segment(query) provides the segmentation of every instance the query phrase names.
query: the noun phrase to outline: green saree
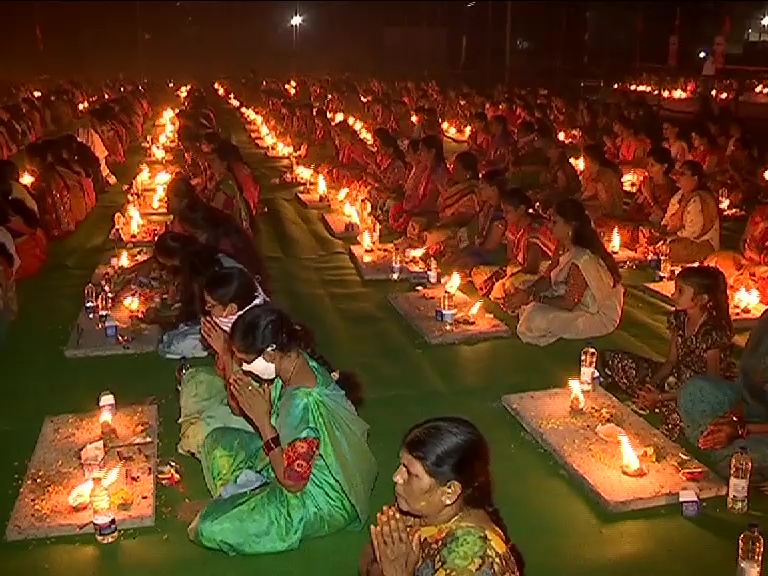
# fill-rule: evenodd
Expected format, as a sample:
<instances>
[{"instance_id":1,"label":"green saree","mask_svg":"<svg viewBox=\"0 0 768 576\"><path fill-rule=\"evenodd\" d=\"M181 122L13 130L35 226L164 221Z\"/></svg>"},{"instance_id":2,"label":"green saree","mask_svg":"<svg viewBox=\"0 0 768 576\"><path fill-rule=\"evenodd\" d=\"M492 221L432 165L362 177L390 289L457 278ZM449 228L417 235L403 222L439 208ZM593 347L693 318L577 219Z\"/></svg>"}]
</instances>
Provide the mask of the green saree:
<instances>
[{"instance_id":1,"label":"green saree","mask_svg":"<svg viewBox=\"0 0 768 576\"><path fill-rule=\"evenodd\" d=\"M307 356L318 381L315 388L296 387L285 389L279 378L274 381L272 421L284 447L301 438L318 438L319 452L314 462L309 482L301 492L289 492L276 480L274 472L262 448L262 440L257 433L230 427L216 428L206 436L202 449L201 460L208 488L215 497L245 470L256 471L268 480L268 484L254 491L214 500L198 517L190 528L190 537L199 545L233 554L258 554L279 552L297 548L302 540L326 535L348 527L358 529L364 525L368 514L369 498L376 475L376 463L367 443L367 426L327 371Z\"/></svg>"}]
</instances>

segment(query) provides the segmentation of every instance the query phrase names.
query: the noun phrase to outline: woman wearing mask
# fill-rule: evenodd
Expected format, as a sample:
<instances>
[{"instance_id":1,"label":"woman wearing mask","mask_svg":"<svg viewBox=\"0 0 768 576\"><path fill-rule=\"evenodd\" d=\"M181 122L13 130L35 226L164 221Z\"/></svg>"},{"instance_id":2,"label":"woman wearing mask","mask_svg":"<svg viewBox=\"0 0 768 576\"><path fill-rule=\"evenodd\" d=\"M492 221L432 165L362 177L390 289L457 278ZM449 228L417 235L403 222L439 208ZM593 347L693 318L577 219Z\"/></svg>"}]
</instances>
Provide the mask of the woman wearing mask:
<instances>
[{"instance_id":1,"label":"woman wearing mask","mask_svg":"<svg viewBox=\"0 0 768 576\"><path fill-rule=\"evenodd\" d=\"M231 427L252 430L250 424L244 420L226 384L233 374L234 367L229 339L229 334L235 321L246 311L266 303L268 299L256 280L246 271L238 266L215 271L207 276L203 286L205 312L199 333L210 348L216 359L215 367L192 368L182 375L179 382L180 402L180 422L181 430L178 452L193 456L200 456L203 440L211 430L221 427Z\"/></svg>"},{"instance_id":2,"label":"woman wearing mask","mask_svg":"<svg viewBox=\"0 0 768 576\"><path fill-rule=\"evenodd\" d=\"M360 399L354 388L354 381L342 374L336 381L322 359L314 355L305 333L285 313L270 305L251 307L235 321L230 335L234 361L242 368L231 377L232 394L242 412L253 425L253 431L231 428L219 428L210 432L205 439L201 459L206 481L214 499L195 519L189 529L190 538L200 545L234 554L256 554L280 552L297 548L305 539L327 535L345 528L361 528L367 519L369 498L376 474L375 460L367 444L367 425L357 414L352 401Z\"/></svg>"}]
</instances>

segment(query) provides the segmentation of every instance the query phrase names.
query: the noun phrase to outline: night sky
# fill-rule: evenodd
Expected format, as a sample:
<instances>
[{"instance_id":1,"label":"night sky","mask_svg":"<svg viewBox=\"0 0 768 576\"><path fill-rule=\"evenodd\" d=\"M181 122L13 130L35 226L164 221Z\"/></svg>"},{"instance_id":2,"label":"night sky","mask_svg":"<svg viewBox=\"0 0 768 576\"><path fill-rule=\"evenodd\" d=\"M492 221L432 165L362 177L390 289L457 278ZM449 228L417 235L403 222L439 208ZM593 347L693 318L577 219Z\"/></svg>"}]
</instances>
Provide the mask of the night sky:
<instances>
[{"instance_id":1,"label":"night sky","mask_svg":"<svg viewBox=\"0 0 768 576\"><path fill-rule=\"evenodd\" d=\"M287 24L297 7L296 2L21 2L0 2L0 20L6 24L0 37L3 76L28 78L46 74L61 77L98 77L140 73L152 77L206 78L255 72L275 75L298 66L298 71L380 73L454 71L460 68L461 36L467 35L465 69L483 72L504 69L507 2L486 2L305 2L297 5L305 20L294 52L292 28ZM708 45L728 14L733 20L732 36L742 36L747 17L768 8L768 4L752 2L513 2L511 27L512 63L518 66L572 68L583 64L585 31L590 30L590 65L633 67L639 54L642 62L664 64L678 6L681 12L681 62L695 65L695 53ZM411 27L411 34L403 36L399 46L386 43L386 27ZM429 33L428 28L445 28L443 37ZM40 54L36 29L38 24L43 46Z\"/></svg>"}]
</instances>

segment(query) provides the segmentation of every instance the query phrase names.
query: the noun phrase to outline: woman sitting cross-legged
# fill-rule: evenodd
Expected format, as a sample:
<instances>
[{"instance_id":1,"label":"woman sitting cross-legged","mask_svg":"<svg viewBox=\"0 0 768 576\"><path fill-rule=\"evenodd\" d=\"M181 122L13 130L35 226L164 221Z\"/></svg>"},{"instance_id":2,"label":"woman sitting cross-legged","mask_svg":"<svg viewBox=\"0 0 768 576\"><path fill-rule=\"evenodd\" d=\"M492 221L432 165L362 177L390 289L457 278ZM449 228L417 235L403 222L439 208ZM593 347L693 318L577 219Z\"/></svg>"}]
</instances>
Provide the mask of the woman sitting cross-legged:
<instances>
[{"instance_id":1,"label":"woman sitting cross-legged","mask_svg":"<svg viewBox=\"0 0 768 576\"><path fill-rule=\"evenodd\" d=\"M764 312L752 331L742 356L739 371L735 381L707 375L696 376L683 385L678 398L678 409L683 425L683 430L688 440L703 449L714 462L714 470L723 477L728 476L730 458L740 445L747 447L753 461L753 477L762 481L768 480L768 312Z\"/></svg>"},{"instance_id":2,"label":"woman sitting cross-legged","mask_svg":"<svg viewBox=\"0 0 768 576\"><path fill-rule=\"evenodd\" d=\"M620 271L615 261L603 244L583 205L577 199L563 199L555 205L553 213L553 235L558 240L559 249L546 272L525 290L518 290L506 299L505 306L512 311L519 310L518 335L523 342L544 346L560 338L573 339L590 338L609 334L618 326L623 308L623 290Z\"/></svg>"},{"instance_id":3,"label":"woman sitting cross-legged","mask_svg":"<svg viewBox=\"0 0 768 576\"><path fill-rule=\"evenodd\" d=\"M203 445L201 461L208 488L215 499L195 518L189 530L190 538L200 545L234 554L273 553L297 548L304 539L322 536L350 527L361 528L367 517L369 500L376 474L376 463L366 441L368 426L357 414L348 394L356 400L352 381L342 374L336 381L324 363L313 355L305 334L284 312L268 304L250 308L235 321L230 336L234 361L243 369L234 372L230 382L233 400L253 427L252 431L235 428L218 428L208 433Z\"/></svg>"},{"instance_id":4,"label":"woman sitting cross-legged","mask_svg":"<svg viewBox=\"0 0 768 576\"><path fill-rule=\"evenodd\" d=\"M663 418L663 432L674 441L682 430L677 408L678 389L690 378L703 375L729 379L733 378L735 369L732 353L733 330L729 310L728 288L723 273L716 268L705 266L685 267L675 278L675 290L672 296L675 306L668 318L670 337L668 356L664 363L623 351L606 351L601 355L602 363L601 374L620 388L633 396L639 408L645 410L659 409Z\"/></svg>"},{"instance_id":5,"label":"woman sitting cross-legged","mask_svg":"<svg viewBox=\"0 0 768 576\"><path fill-rule=\"evenodd\" d=\"M244 419L231 395L231 390L224 385L233 375L235 367L229 336L234 321L246 311L256 306L261 306L269 301L256 280L241 267L230 267L214 271L207 275L203 284L204 306L204 315L199 325L187 331L186 339L197 339L197 345L202 348L201 340L208 344L209 351L215 358L215 366L202 366L189 369L180 380L179 387L180 417L180 439L177 449L181 453L196 457L201 456L204 439L211 430L224 426L252 430L251 425Z\"/></svg>"},{"instance_id":6,"label":"woman sitting cross-legged","mask_svg":"<svg viewBox=\"0 0 768 576\"><path fill-rule=\"evenodd\" d=\"M493 501L489 448L485 438L471 422L460 418L446 417L427 420L413 427L406 435L401 447L399 465L393 476L397 506L384 508L377 516L377 524L371 527L371 542L362 555L360 569L361 576L520 576L524 574L524 562L517 548L511 542L503 520Z\"/></svg>"}]
</instances>

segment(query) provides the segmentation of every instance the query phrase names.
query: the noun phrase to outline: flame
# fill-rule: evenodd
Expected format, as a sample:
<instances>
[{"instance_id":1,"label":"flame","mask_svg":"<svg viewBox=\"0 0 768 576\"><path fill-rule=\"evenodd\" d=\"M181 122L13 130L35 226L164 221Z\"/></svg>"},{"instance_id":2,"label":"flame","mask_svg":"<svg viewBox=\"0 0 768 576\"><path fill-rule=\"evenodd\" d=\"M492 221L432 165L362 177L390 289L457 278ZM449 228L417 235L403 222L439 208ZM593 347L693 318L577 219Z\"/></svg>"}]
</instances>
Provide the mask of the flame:
<instances>
[{"instance_id":1,"label":"flame","mask_svg":"<svg viewBox=\"0 0 768 576\"><path fill-rule=\"evenodd\" d=\"M767 181L768 181L768 169L766 169L763 173L763 179Z\"/></svg>"},{"instance_id":2,"label":"flame","mask_svg":"<svg viewBox=\"0 0 768 576\"><path fill-rule=\"evenodd\" d=\"M622 185L623 190L627 192L632 192L637 189L639 185L641 180L641 176L634 170L632 170L627 173L623 175L621 179Z\"/></svg>"},{"instance_id":3,"label":"flame","mask_svg":"<svg viewBox=\"0 0 768 576\"><path fill-rule=\"evenodd\" d=\"M166 197L165 192L165 185L158 185L155 193L152 199L151 205L154 210L158 210L161 206Z\"/></svg>"},{"instance_id":4,"label":"flame","mask_svg":"<svg viewBox=\"0 0 768 576\"><path fill-rule=\"evenodd\" d=\"M89 504L94 485L94 481L92 478L77 486L71 491L68 497L68 502L71 507L75 508ZM97 473L96 477L102 477L102 485L107 489L118 480L122 467L122 461L116 465L108 470Z\"/></svg>"},{"instance_id":5,"label":"flame","mask_svg":"<svg viewBox=\"0 0 768 576\"><path fill-rule=\"evenodd\" d=\"M407 254L409 258L420 258L425 254L426 250L426 248L421 247L423 248L410 249Z\"/></svg>"},{"instance_id":6,"label":"flame","mask_svg":"<svg viewBox=\"0 0 768 576\"><path fill-rule=\"evenodd\" d=\"M737 309L753 309L761 303L761 296L759 291L754 288L749 290L743 287L742 287L734 294L732 302Z\"/></svg>"},{"instance_id":7,"label":"flame","mask_svg":"<svg viewBox=\"0 0 768 576\"><path fill-rule=\"evenodd\" d=\"M371 251L373 248L372 236L369 230L365 230L362 234L361 241L362 246L365 251Z\"/></svg>"},{"instance_id":8,"label":"flame","mask_svg":"<svg viewBox=\"0 0 768 576\"><path fill-rule=\"evenodd\" d=\"M461 283L461 275L457 272L453 272L447 282L445 286L445 290L447 293L454 294L458 291Z\"/></svg>"},{"instance_id":9,"label":"flame","mask_svg":"<svg viewBox=\"0 0 768 576\"><path fill-rule=\"evenodd\" d=\"M122 303L125 308L133 312L137 311L140 307L140 300L139 296L135 295L128 295L123 299Z\"/></svg>"},{"instance_id":10,"label":"flame","mask_svg":"<svg viewBox=\"0 0 768 576\"><path fill-rule=\"evenodd\" d=\"M19 179L19 183L25 186L29 186L34 183L35 179L35 177L30 174L31 173L25 171L25 172L20 175Z\"/></svg>"},{"instance_id":11,"label":"flame","mask_svg":"<svg viewBox=\"0 0 768 576\"><path fill-rule=\"evenodd\" d=\"M32 93L32 94L35 98L39 98L42 96L42 92L38 90L34 90Z\"/></svg>"},{"instance_id":12,"label":"flame","mask_svg":"<svg viewBox=\"0 0 768 576\"><path fill-rule=\"evenodd\" d=\"M618 437L620 442L622 458L622 468L623 468L631 472L637 471L640 467L640 461L629 440L628 436L624 433L620 433Z\"/></svg>"},{"instance_id":13,"label":"flame","mask_svg":"<svg viewBox=\"0 0 768 576\"><path fill-rule=\"evenodd\" d=\"M171 181L172 175L166 171L162 171L155 176L154 181L155 185L163 185L167 184Z\"/></svg>"},{"instance_id":14,"label":"flame","mask_svg":"<svg viewBox=\"0 0 768 576\"><path fill-rule=\"evenodd\" d=\"M583 392L580 380L576 378L570 378L568 381L568 387L570 391L570 402L573 407L577 409L584 409L586 403Z\"/></svg>"},{"instance_id":15,"label":"flame","mask_svg":"<svg viewBox=\"0 0 768 576\"><path fill-rule=\"evenodd\" d=\"M573 157L569 158L569 161L576 171L580 174L584 171L585 167L584 156L577 157L579 158Z\"/></svg>"},{"instance_id":16,"label":"flame","mask_svg":"<svg viewBox=\"0 0 768 576\"><path fill-rule=\"evenodd\" d=\"M410 118L411 122L414 124L418 124L419 120L418 116L414 113L413 113Z\"/></svg>"},{"instance_id":17,"label":"flame","mask_svg":"<svg viewBox=\"0 0 768 576\"><path fill-rule=\"evenodd\" d=\"M349 187L345 187L340 190L338 195L337 198L338 201L345 201L349 193Z\"/></svg>"},{"instance_id":18,"label":"flame","mask_svg":"<svg viewBox=\"0 0 768 576\"><path fill-rule=\"evenodd\" d=\"M137 235L143 222L140 212L135 206L131 205L127 209L128 216L130 217L130 234Z\"/></svg>"},{"instance_id":19,"label":"flame","mask_svg":"<svg viewBox=\"0 0 768 576\"><path fill-rule=\"evenodd\" d=\"M317 192L319 197L325 197L327 193L327 186L325 178L323 175L319 175L317 183Z\"/></svg>"},{"instance_id":20,"label":"flame","mask_svg":"<svg viewBox=\"0 0 768 576\"><path fill-rule=\"evenodd\" d=\"M482 299L474 303L470 309L469 308L468 315L469 317L474 318L478 313L483 303Z\"/></svg>"},{"instance_id":21,"label":"flame","mask_svg":"<svg viewBox=\"0 0 768 576\"><path fill-rule=\"evenodd\" d=\"M611 235L611 239L609 245L609 249L611 253L616 254L620 253L621 247L621 236L618 227L614 227Z\"/></svg>"},{"instance_id":22,"label":"flame","mask_svg":"<svg viewBox=\"0 0 768 576\"><path fill-rule=\"evenodd\" d=\"M156 160L163 161L166 156L166 152L162 147L157 144L152 144L151 151Z\"/></svg>"},{"instance_id":23,"label":"flame","mask_svg":"<svg viewBox=\"0 0 768 576\"><path fill-rule=\"evenodd\" d=\"M118 261L118 266L122 268L126 268L130 266L130 259L128 254L126 250L123 250L120 255Z\"/></svg>"},{"instance_id":24,"label":"flame","mask_svg":"<svg viewBox=\"0 0 768 576\"><path fill-rule=\"evenodd\" d=\"M359 212L357 208L353 206L350 206L350 208L348 216L349 221L353 224L360 225L361 221L360 222Z\"/></svg>"}]
</instances>

